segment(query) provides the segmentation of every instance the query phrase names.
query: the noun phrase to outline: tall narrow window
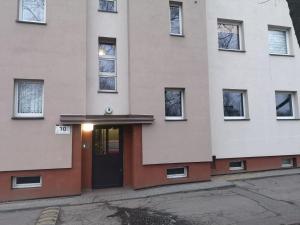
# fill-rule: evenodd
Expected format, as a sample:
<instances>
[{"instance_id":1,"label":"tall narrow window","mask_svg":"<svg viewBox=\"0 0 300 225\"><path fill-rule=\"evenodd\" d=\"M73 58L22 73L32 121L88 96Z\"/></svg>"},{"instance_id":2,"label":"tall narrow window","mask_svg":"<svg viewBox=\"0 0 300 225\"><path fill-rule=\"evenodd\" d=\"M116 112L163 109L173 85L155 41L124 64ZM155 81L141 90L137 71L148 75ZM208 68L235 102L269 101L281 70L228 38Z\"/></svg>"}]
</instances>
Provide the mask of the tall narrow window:
<instances>
[{"instance_id":1,"label":"tall narrow window","mask_svg":"<svg viewBox=\"0 0 300 225\"><path fill-rule=\"evenodd\" d=\"M219 49L234 50L242 50L242 42L241 44L242 36L242 32L241 25L242 27L242 22L235 22L224 20L218 20L218 41Z\"/></svg>"},{"instance_id":2,"label":"tall narrow window","mask_svg":"<svg viewBox=\"0 0 300 225\"><path fill-rule=\"evenodd\" d=\"M18 117L43 117L43 81L37 80L15 80L15 116Z\"/></svg>"},{"instance_id":3,"label":"tall narrow window","mask_svg":"<svg viewBox=\"0 0 300 225\"><path fill-rule=\"evenodd\" d=\"M294 95L296 95L292 92L284 92L276 91L275 95L276 97L276 113L278 118L293 118L294 116Z\"/></svg>"},{"instance_id":4,"label":"tall narrow window","mask_svg":"<svg viewBox=\"0 0 300 225\"><path fill-rule=\"evenodd\" d=\"M288 28L275 28L271 26L269 26L269 53L271 54L286 55L290 54L289 45L289 33Z\"/></svg>"},{"instance_id":5,"label":"tall narrow window","mask_svg":"<svg viewBox=\"0 0 300 225\"><path fill-rule=\"evenodd\" d=\"M117 82L116 63L116 41L115 39L103 38L99 38L99 91L108 92L116 92L117 90Z\"/></svg>"},{"instance_id":6,"label":"tall narrow window","mask_svg":"<svg viewBox=\"0 0 300 225\"><path fill-rule=\"evenodd\" d=\"M245 95L246 95L245 91L233 90L224 90L223 93L223 98L224 116L226 120L226 118L231 119L242 119L246 118L245 107Z\"/></svg>"},{"instance_id":7,"label":"tall narrow window","mask_svg":"<svg viewBox=\"0 0 300 225\"><path fill-rule=\"evenodd\" d=\"M166 89L165 92L165 115L167 120L180 120L184 119L184 106L183 108L184 102L183 104L184 96L184 90L182 89Z\"/></svg>"},{"instance_id":8,"label":"tall narrow window","mask_svg":"<svg viewBox=\"0 0 300 225\"><path fill-rule=\"evenodd\" d=\"M19 21L27 22L44 23L46 22L46 0L19 0Z\"/></svg>"},{"instance_id":9,"label":"tall narrow window","mask_svg":"<svg viewBox=\"0 0 300 225\"><path fill-rule=\"evenodd\" d=\"M183 34L182 29L182 3L180 2L170 2L170 34L173 35L181 35Z\"/></svg>"},{"instance_id":10,"label":"tall narrow window","mask_svg":"<svg viewBox=\"0 0 300 225\"><path fill-rule=\"evenodd\" d=\"M99 0L99 9L100 11L111 12L116 12L117 10L117 1L115 0Z\"/></svg>"}]
</instances>

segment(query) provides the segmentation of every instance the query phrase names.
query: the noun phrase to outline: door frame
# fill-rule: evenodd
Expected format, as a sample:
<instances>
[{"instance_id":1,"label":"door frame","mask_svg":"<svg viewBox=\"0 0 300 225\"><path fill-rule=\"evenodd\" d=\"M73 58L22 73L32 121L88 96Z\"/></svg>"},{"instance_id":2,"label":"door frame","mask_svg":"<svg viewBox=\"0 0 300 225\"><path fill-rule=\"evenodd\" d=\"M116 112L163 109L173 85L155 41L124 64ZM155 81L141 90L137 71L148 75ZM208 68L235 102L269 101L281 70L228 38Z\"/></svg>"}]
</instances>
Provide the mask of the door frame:
<instances>
[{"instance_id":1,"label":"door frame","mask_svg":"<svg viewBox=\"0 0 300 225\"><path fill-rule=\"evenodd\" d=\"M97 189L115 187L123 187L124 183L124 129L122 126L118 125L95 125L92 134L92 168L91 166L92 172L91 171L92 177L92 189ZM119 129L119 148L121 159L121 185L109 185L95 188L94 183L95 178L94 169L95 162L94 151L94 147L95 139L94 130L98 128L103 129L108 129L112 128Z\"/></svg>"}]
</instances>

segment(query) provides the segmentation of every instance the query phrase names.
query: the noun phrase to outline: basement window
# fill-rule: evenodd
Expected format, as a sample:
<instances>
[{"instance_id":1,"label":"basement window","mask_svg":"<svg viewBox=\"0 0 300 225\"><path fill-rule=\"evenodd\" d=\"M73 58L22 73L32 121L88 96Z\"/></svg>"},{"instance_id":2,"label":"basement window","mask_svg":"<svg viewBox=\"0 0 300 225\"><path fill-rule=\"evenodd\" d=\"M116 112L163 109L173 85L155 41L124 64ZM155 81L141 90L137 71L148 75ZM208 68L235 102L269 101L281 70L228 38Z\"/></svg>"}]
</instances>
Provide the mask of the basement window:
<instances>
[{"instance_id":1,"label":"basement window","mask_svg":"<svg viewBox=\"0 0 300 225\"><path fill-rule=\"evenodd\" d=\"M292 168L294 165L294 159L292 158L287 158L282 160L282 163L281 167L284 168Z\"/></svg>"},{"instance_id":2,"label":"basement window","mask_svg":"<svg viewBox=\"0 0 300 225\"><path fill-rule=\"evenodd\" d=\"M32 176L30 177L13 177L12 180L12 188L16 189L21 188L30 188L41 187L42 185L42 180L41 176Z\"/></svg>"},{"instance_id":3,"label":"basement window","mask_svg":"<svg viewBox=\"0 0 300 225\"><path fill-rule=\"evenodd\" d=\"M187 177L187 169L188 171L187 167L183 167L179 168L173 168L167 169L167 177L168 179L183 178Z\"/></svg>"},{"instance_id":4,"label":"basement window","mask_svg":"<svg viewBox=\"0 0 300 225\"><path fill-rule=\"evenodd\" d=\"M232 171L243 170L245 169L245 165L243 161L233 161L229 163L229 170Z\"/></svg>"}]
</instances>

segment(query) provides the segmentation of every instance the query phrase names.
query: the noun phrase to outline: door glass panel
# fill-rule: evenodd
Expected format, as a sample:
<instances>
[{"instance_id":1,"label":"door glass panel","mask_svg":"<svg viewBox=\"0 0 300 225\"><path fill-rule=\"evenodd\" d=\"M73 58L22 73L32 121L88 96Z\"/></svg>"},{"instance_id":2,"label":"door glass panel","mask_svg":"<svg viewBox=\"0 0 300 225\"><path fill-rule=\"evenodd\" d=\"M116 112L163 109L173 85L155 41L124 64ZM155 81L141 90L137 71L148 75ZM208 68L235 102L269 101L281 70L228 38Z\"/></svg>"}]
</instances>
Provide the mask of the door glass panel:
<instances>
[{"instance_id":1,"label":"door glass panel","mask_svg":"<svg viewBox=\"0 0 300 225\"><path fill-rule=\"evenodd\" d=\"M97 155L106 155L107 153L107 144L106 140L107 136L106 133L106 129L95 129L94 134L94 154Z\"/></svg>"},{"instance_id":2,"label":"door glass panel","mask_svg":"<svg viewBox=\"0 0 300 225\"><path fill-rule=\"evenodd\" d=\"M120 150L119 145L119 129L110 128L112 129L108 129L108 153L111 154L118 154Z\"/></svg>"}]
</instances>

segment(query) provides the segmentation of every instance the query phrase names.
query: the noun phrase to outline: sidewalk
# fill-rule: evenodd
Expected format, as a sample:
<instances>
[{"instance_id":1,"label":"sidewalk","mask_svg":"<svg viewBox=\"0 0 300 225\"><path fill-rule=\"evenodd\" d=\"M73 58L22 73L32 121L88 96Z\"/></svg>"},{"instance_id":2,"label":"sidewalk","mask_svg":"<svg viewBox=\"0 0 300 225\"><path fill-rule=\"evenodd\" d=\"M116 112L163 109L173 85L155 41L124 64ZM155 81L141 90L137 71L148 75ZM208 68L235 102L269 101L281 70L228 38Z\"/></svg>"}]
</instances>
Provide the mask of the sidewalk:
<instances>
[{"instance_id":1,"label":"sidewalk","mask_svg":"<svg viewBox=\"0 0 300 225\"><path fill-rule=\"evenodd\" d=\"M109 202L123 200L136 199L175 193L179 193L226 188L235 187L234 181L246 179L258 179L266 177L282 176L300 174L300 169L290 169L288 170L279 170L263 172L236 174L212 177L212 181L206 182L187 184L165 186L145 189L141 190L134 190L126 188L116 188L96 190L89 192L85 192L79 196L44 199L20 201L4 203L0 204L0 212L28 209L43 208L53 206L70 206L87 204Z\"/></svg>"}]
</instances>

